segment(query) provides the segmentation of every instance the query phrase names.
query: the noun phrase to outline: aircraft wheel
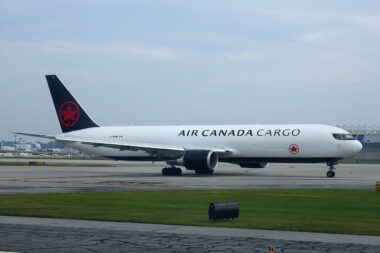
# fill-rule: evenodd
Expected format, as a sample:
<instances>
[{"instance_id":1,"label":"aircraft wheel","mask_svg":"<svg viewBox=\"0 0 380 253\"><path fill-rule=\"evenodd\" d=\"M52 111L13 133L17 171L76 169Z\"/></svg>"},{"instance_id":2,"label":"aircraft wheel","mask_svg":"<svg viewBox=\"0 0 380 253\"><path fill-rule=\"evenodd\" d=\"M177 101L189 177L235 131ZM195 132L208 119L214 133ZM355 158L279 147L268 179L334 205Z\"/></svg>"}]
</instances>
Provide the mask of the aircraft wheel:
<instances>
[{"instance_id":1,"label":"aircraft wheel","mask_svg":"<svg viewBox=\"0 0 380 253\"><path fill-rule=\"evenodd\" d=\"M173 167L169 168L167 167L162 169L162 174L166 176L167 175L174 175L178 176L182 174L182 170L181 169L176 167Z\"/></svg>"},{"instance_id":2,"label":"aircraft wheel","mask_svg":"<svg viewBox=\"0 0 380 253\"><path fill-rule=\"evenodd\" d=\"M331 178L334 177L335 177L335 172L333 171L328 171L327 173L327 177Z\"/></svg>"},{"instance_id":3,"label":"aircraft wheel","mask_svg":"<svg viewBox=\"0 0 380 253\"><path fill-rule=\"evenodd\" d=\"M162 175L168 175L169 171L170 170L166 167L162 169Z\"/></svg>"},{"instance_id":4,"label":"aircraft wheel","mask_svg":"<svg viewBox=\"0 0 380 253\"><path fill-rule=\"evenodd\" d=\"M179 168L175 168L175 175L181 176L180 175L182 174L182 170Z\"/></svg>"},{"instance_id":5,"label":"aircraft wheel","mask_svg":"<svg viewBox=\"0 0 380 253\"><path fill-rule=\"evenodd\" d=\"M195 170L196 175L197 174L210 175L214 173L214 170L205 170L207 171L201 170Z\"/></svg>"}]
</instances>

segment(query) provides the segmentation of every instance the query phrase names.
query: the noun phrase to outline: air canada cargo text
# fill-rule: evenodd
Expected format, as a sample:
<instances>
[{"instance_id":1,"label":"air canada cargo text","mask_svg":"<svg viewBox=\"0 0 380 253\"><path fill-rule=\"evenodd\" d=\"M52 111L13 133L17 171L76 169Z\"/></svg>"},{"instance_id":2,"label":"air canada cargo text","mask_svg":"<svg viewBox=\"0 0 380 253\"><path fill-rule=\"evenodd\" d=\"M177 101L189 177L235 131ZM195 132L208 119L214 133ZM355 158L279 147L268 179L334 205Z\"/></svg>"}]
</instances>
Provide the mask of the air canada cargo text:
<instances>
[{"instance_id":1,"label":"air canada cargo text","mask_svg":"<svg viewBox=\"0 0 380 253\"><path fill-rule=\"evenodd\" d=\"M216 136L214 137L221 136L277 136L297 136L301 134L301 129L260 129L256 130L250 129L217 129L219 130L211 129L206 129L202 130L196 129L184 129L179 132L178 136L189 137L194 137L192 136L199 137L197 136L209 137Z\"/></svg>"}]
</instances>

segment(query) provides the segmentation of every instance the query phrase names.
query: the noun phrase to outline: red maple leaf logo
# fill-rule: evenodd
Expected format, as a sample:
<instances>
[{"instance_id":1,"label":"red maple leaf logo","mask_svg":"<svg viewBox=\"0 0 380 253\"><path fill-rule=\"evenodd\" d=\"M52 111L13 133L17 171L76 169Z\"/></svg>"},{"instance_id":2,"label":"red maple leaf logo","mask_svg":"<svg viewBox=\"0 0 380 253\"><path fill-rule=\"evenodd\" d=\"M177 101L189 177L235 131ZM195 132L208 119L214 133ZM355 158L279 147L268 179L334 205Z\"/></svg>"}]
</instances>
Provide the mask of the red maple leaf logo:
<instances>
[{"instance_id":1,"label":"red maple leaf logo","mask_svg":"<svg viewBox=\"0 0 380 253\"><path fill-rule=\"evenodd\" d=\"M66 101L60 106L59 113L59 117L60 121L63 125L67 127L71 127L75 125L78 121L79 119L79 115L80 111L79 110L79 106L73 101Z\"/></svg>"},{"instance_id":2,"label":"red maple leaf logo","mask_svg":"<svg viewBox=\"0 0 380 253\"><path fill-rule=\"evenodd\" d=\"M298 145L294 144L291 144L288 149L291 154L297 154L299 152L299 148Z\"/></svg>"},{"instance_id":3,"label":"red maple leaf logo","mask_svg":"<svg viewBox=\"0 0 380 253\"><path fill-rule=\"evenodd\" d=\"M74 109L73 111L70 105L68 105L65 111L62 111L64 117L63 120L65 121L70 120L74 121L75 119L76 112Z\"/></svg>"}]
</instances>

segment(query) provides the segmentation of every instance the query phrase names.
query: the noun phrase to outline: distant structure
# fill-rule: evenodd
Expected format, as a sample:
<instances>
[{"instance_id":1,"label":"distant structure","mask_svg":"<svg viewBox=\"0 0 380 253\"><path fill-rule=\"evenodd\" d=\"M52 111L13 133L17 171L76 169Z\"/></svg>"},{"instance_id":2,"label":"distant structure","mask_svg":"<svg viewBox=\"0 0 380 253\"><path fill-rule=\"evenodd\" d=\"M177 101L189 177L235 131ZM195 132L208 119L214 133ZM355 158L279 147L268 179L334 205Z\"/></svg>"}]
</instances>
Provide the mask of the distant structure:
<instances>
[{"instance_id":1,"label":"distant structure","mask_svg":"<svg viewBox=\"0 0 380 253\"><path fill-rule=\"evenodd\" d=\"M362 151L353 158L348 160L361 161L373 161L380 162L380 125L337 125L337 127L344 129L353 135L362 143L363 147Z\"/></svg>"},{"instance_id":2,"label":"distant structure","mask_svg":"<svg viewBox=\"0 0 380 253\"><path fill-rule=\"evenodd\" d=\"M344 129L350 133L354 135L380 135L380 125L375 125L375 124L373 125L337 125L337 127Z\"/></svg>"},{"instance_id":3,"label":"distant structure","mask_svg":"<svg viewBox=\"0 0 380 253\"><path fill-rule=\"evenodd\" d=\"M83 158L85 155L76 150L75 150L57 145L50 142L49 143L45 143L32 141L28 141L19 137L17 141L16 137L14 141L0 141L0 156L20 156L27 157L38 156L43 157L47 156L62 157L70 157Z\"/></svg>"}]
</instances>

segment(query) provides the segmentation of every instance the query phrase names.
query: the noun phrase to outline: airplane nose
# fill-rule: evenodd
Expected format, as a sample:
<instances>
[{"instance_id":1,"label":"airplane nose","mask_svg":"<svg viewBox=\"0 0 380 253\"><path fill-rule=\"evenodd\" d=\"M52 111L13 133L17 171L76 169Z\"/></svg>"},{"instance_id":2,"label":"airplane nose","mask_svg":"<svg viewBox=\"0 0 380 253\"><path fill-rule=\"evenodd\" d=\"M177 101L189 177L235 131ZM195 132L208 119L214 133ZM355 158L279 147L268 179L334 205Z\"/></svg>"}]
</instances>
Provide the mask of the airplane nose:
<instances>
[{"instance_id":1,"label":"airplane nose","mask_svg":"<svg viewBox=\"0 0 380 253\"><path fill-rule=\"evenodd\" d=\"M352 144L354 144L353 147L353 152L354 154L359 152L361 151L363 146L362 145L359 141L354 141L356 142Z\"/></svg>"}]
</instances>

